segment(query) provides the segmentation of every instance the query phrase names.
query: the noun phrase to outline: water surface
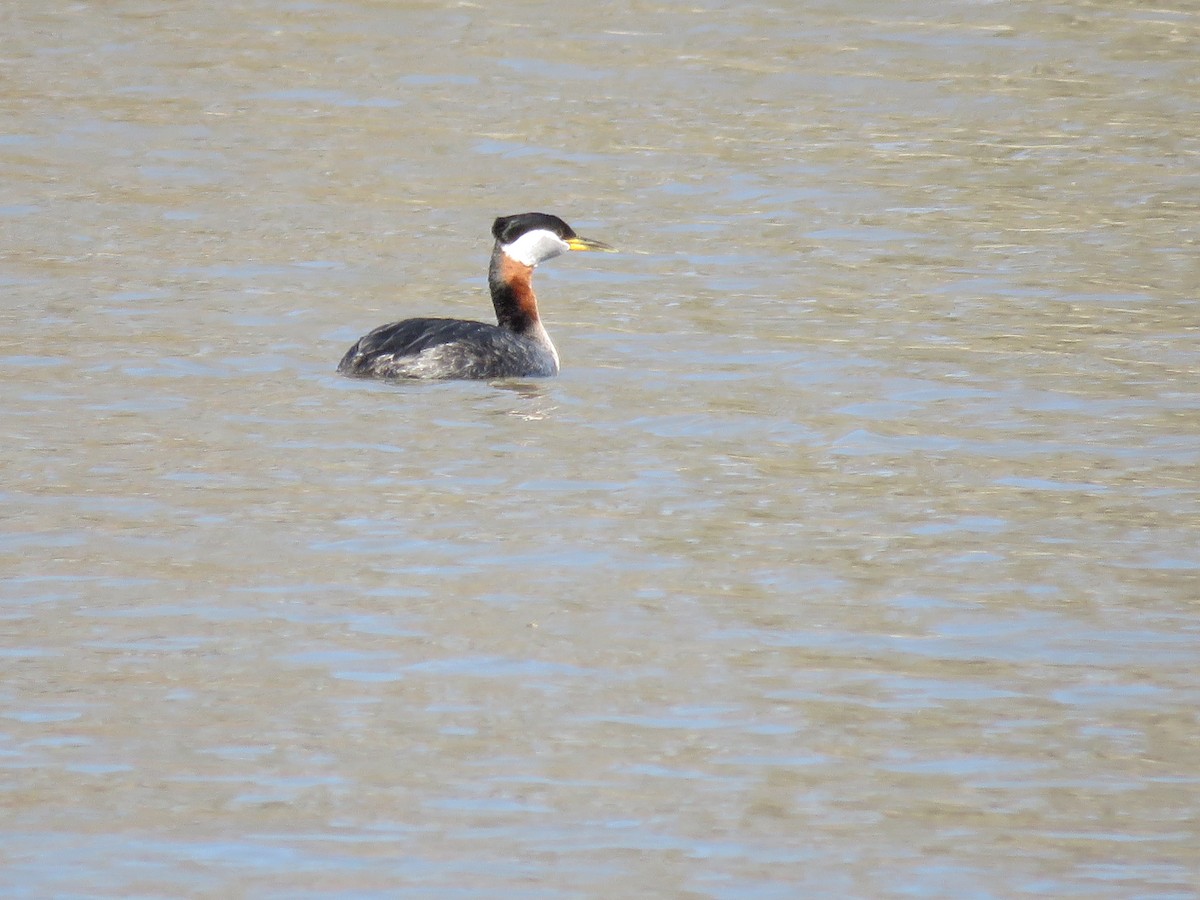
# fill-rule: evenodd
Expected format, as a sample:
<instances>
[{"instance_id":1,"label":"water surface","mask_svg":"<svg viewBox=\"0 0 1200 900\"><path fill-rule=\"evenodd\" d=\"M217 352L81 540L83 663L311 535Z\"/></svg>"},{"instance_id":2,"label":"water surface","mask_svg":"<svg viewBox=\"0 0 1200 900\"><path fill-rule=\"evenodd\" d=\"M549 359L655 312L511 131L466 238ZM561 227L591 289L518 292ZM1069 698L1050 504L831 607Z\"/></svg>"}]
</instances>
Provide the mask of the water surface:
<instances>
[{"instance_id":1,"label":"water surface","mask_svg":"<svg viewBox=\"0 0 1200 900\"><path fill-rule=\"evenodd\" d=\"M54 6L17 0L5 14L0 92L0 411L6 434L0 459L0 787L0 886L12 896L800 897L1193 897L1199 880L1200 396L1198 385L1200 21L1187 4L805 4L787 7L665 2L606 5L278 2L184 9L144 1ZM393 385L342 380L332 370L349 343L374 325L409 315L489 316L484 284L491 217L534 209L553 212L626 253L555 260L537 273L544 315L564 362L562 377L539 383Z\"/></svg>"}]
</instances>

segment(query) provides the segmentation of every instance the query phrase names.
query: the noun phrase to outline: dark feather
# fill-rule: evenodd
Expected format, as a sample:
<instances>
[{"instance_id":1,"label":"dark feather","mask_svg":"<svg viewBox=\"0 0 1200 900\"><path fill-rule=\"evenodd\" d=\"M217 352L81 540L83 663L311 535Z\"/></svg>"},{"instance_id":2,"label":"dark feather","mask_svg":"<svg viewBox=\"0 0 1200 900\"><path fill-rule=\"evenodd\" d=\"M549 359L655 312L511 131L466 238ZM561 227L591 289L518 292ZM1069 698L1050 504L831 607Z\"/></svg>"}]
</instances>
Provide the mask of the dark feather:
<instances>
[{"instance_id":1,"label":"dark feather","mask_svg":"<svg viewBox=\"0 0 1200 900\"><path fill-rule=\"evenodd\" d=\"M476 321L436 318L416 318L380 326L358 340L344 356L337 369L343 374L360 377L405 378L473 378L544 377L556 374L557 366L553 356L538 342L498 326Z\"/></svg>"}]
</instances>

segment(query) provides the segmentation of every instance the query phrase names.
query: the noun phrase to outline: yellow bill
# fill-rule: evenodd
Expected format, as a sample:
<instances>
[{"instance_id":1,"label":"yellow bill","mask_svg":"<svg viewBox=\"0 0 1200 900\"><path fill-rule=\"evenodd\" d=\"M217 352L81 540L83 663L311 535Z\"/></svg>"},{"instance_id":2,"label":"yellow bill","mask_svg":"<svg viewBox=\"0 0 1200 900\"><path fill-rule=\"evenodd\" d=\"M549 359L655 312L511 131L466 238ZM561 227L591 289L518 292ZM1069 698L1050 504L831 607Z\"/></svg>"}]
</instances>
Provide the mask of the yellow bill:
<instances>
[{"instance_id":1,"label":"yellow bill","mask_svg":"<svg viewBox=\"0 0 1200 900\"><path fill-rule=\"evenodd\" d=\"M602 242L576 236L565 240L571 250L578 251L619 252L616 248Z\"/></svg>"}]
</instances>

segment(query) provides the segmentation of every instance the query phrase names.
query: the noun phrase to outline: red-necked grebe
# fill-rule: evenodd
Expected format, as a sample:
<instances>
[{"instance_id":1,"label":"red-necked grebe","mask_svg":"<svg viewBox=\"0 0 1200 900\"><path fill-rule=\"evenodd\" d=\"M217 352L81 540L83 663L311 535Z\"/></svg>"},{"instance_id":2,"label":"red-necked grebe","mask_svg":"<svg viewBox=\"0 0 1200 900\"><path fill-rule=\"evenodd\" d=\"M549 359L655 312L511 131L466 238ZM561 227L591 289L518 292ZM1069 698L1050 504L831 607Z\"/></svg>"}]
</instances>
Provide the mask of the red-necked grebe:
<instances>
[{"instance_id":1,"label":"red-necked grebe","mask_svg":"<svg viewBox=\"0 0 1200 900\"><path fill-rule=\"evenodd\" d=\"M355 377L435 379L475 379L554 376L560 371L557 352L540 320L536 298L531 284L535 266L571 250L616 252L607 244L579 237L563 219L543 213L525 213L496 219L491 230L496 241L489 268L489 284L498 324L443 318L415 318L384 325L363 336L348 350L338 366L338 372Z\"/></svg>"}]
</instances>

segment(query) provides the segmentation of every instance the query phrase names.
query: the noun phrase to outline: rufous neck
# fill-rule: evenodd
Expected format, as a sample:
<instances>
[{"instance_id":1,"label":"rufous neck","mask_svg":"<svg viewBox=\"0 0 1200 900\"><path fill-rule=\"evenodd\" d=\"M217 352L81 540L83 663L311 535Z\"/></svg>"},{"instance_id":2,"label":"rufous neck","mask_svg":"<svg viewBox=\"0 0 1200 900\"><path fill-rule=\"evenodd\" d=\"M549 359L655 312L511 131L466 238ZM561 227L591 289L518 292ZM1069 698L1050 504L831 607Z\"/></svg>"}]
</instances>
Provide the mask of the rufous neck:
<instances>
[{"instance_id":1,"label":"rufous neck","mask_svg":"<svg viewBox=\"0 0 1200 900\"><path fill-rule=\"evenodd\" d=\"M539 326L540 320L536 298L532 286L533 268L510 257L502 251L498 242L492 255L489 271L489 285L497 319L499 325L518 334L526 334Z\"/></svg>"}]
</instances>

